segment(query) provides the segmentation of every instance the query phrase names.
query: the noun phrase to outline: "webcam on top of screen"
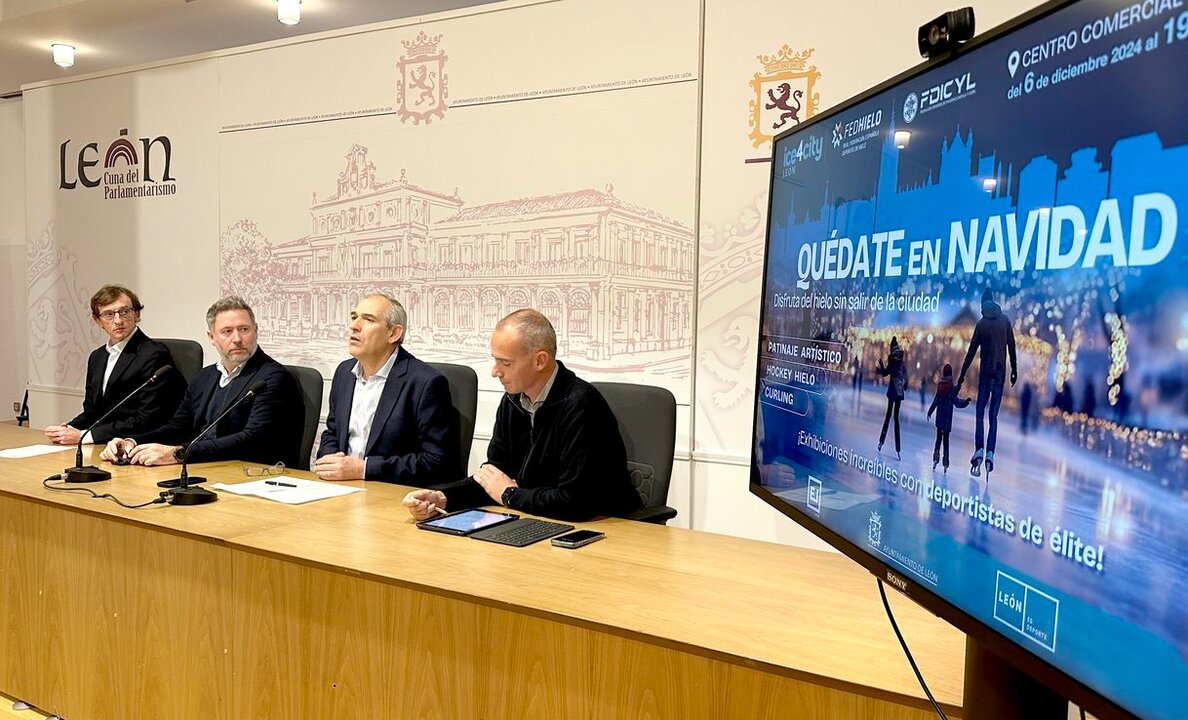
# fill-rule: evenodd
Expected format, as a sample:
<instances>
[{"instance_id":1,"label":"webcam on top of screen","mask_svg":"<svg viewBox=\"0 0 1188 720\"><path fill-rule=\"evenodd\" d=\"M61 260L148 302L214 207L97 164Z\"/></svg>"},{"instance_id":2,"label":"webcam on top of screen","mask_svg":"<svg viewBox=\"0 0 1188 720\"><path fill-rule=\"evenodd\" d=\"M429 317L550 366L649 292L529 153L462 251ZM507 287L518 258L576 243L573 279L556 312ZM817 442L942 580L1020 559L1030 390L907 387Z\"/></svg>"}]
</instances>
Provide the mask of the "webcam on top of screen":
<instances>
[{"instance_id":1,"label":"webcam on top of screen","mask_svg":"<svg viewBox=\"0 0 1188 720\"><path fill-rule=\"evenodd\" d=\"M952 50L962 43L972 38L975 31L974 11L972 7L966 7L947 12L920 27L918 33L918 46L920 54L927 59L938 56Z\"/></svg>"}]
</instances>

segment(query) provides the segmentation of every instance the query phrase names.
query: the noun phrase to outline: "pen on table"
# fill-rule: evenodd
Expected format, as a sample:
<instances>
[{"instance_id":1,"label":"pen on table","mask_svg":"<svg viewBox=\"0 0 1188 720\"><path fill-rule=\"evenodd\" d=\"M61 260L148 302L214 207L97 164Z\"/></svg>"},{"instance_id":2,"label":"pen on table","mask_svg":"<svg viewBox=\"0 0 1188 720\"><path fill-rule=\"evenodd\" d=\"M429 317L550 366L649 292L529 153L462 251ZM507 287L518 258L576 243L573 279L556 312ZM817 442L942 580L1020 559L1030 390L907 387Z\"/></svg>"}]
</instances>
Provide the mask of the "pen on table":
<instances>
[{"instance_id":1,"label":"pen on table","mask_svg":"<svg viewBox=\"0 0 1188 720\"><path fill-rule=\"evenodd\" d=\"M265 484L268 485L292 488L296 488L298 485L279 481L267 480L266 479Z\"/></svg>"},{"instance_id":2,"label":"pen on table","mask_svg":"<svg viewBox=\"0 0 1188 720\"><path fill-rule=\"evenodd\" d=\"M438 513L444 516L448 516L449 512L438 506L434 504L430 504L429 509Z\"/></svg>"}]
</instances>

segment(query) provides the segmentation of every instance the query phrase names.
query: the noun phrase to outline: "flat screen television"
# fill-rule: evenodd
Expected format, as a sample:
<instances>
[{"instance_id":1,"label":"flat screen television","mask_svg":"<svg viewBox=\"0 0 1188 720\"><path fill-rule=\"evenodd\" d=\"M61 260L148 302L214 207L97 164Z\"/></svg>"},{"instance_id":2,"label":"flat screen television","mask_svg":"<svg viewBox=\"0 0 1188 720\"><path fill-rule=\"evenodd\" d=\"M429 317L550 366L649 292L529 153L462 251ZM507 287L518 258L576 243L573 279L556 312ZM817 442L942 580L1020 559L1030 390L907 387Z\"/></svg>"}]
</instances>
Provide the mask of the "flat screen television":
<instances>
[{"instance_id":1,"label":"flat screen television","mask_svg":"<svg viewBox=\"0 0 1188 720\"><path fill-rule=\"evenodd\" d=\"M1183 719L1188 709L1188 3L1182 0L1054 1L795 127L774 140L757 371L750 490L1040 683L1097 714ZM967 687L985 681L966 672Z\"/></svg>"}]
</instances>

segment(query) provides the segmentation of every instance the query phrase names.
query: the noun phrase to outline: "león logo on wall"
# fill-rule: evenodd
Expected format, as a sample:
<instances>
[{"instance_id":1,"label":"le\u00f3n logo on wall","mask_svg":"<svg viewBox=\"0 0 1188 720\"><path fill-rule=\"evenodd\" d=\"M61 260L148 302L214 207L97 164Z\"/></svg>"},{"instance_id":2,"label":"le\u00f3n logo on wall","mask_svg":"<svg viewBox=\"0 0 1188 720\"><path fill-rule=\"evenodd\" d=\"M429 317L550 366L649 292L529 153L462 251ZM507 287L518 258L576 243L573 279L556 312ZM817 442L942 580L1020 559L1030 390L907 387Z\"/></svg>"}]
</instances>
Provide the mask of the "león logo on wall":
<instances>
[{"instance_id":1,"label":"le\u00f3n logo on wall","mask_svg":"<svg viewBox=\"0 0 1188 720\"><path fill-rule=\"evenodd\" d=\"M448 106L448 77L443 69L448 56L437 46L443 35L436 35L431 38L422 31L418 33L414 41L401 41L407 50L397 63L398 74L397 85L397 111L403 123L411 118L415 124L430 123L433 117L442 118Z\"/></svg>"},{"instance_id":2,"label":"le\u00f3n logo on wall","mask_svg":"<svg viewBox=\"0 0 1188 720\"><path fill-rule=\"evenodd\" d=\"M59 190L103 187L104 199L113 200L176 194L176 179L172 174L172 148L169 136L138 137L139 148L127 138L128 129L119 130L119 137L111 142L102 156L102 168L97 167L100 163L99 143L89 142L75 152L71 146L72 139L64 140L59 147Z\"/></svg>"},{"instance_id":3,"label":"le\u00f3n logo on wall","mask_svg":"<svg viewBox=\"0 0 1188 720\"><path fill-rule=\"evenodd\" d=\"M815 89L815 83L821 76L815 65L809 65L808 60L814 50L795 51L785 43L775 55L757 55L763 72L756 72L750 83L755 95L750 102L750 138L755 148L771 141L776 135L792 127L815 114L819 103L819 94Z\"/></svg>"}]
</instances>

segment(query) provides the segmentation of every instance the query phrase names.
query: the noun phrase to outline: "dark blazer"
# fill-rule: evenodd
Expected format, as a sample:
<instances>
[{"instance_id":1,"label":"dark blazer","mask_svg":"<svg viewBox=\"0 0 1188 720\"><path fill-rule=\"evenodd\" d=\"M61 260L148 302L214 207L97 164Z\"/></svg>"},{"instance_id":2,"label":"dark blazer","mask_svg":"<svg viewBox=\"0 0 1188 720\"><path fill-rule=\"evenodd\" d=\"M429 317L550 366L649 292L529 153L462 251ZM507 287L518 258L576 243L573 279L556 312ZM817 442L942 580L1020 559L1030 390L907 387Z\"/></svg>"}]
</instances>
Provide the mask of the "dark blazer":
<instances>
[{"instance_id":1,"label":"dark blazer","mask_svg":"<svg viewBox=\"0 0 1188 720\"><path fill-rule=\"evenodd\" d=\"M167 347L149 338L139 327L131 335L108 380L106 392L103 387L103 378L109 356L106 343L93 351L88 358L85 391L82 412L67 424L84 432L105 413L148 379L160 368L174 363ZM175 369L130 398L91 432L95 443L105 443L116 437L124 437L159 427L167 422L176 410L185 390L185 383L179 371Z\"/></svg>"},{"instance_id":2,"label":"dark blazer","mask_svg":"<svg viewBox=\"0 0 1188 720\"><path fill-rule=\"evenodd\" d=\"M301 444L304 413L300 392L292 374L258 347L240 373L229 385L215 416L241 396L258 380L268 384L259 394L242 402L197 443L188 446L206 425L207 407L218 386L220 374L217 364L204 367L191 381L181 404L168 424L157 430L131 436L139 443L153 442L187 446L188 461L238 460L268 464L283 462L289 467L296 467Z\"/></svg>"},{"instance_id":3,"label":"dark blazer","mask_svg":"<svg viewBox=\"0 0 1188 720\"><path fill-rule=\"evenodd\" d=\"M457 477L463 462L457 455L459 446L457 425L448 383L444 376L400 347L383 389L365 448L365 480L377 480L421 487ZM349 451L349 428L356 378L353 372L357 360L347 359L338 366L333 377L326 425L317 456Z\"/></svg>"}]
</instances>

